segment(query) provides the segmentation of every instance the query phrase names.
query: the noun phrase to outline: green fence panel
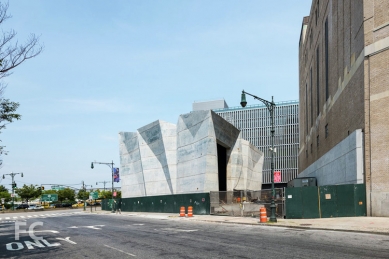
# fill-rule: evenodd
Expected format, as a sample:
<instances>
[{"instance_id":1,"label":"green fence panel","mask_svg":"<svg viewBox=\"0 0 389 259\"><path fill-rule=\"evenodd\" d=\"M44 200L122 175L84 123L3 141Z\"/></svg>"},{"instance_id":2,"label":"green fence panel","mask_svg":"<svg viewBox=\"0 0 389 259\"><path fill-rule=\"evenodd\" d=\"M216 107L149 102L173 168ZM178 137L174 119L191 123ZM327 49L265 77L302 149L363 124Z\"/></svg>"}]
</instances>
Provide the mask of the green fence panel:
<instances>
[{"instance_id":1,"label":"green fence panel","mask_svg":"<svg viewBox=\"0 0 389 259\"><path fill-rule=\"evenodd\" d=\"M354 186L355 185L352 184L348 185L339 185L335 186L336 190L337 206L337 216L340 217L350 217L355 216L355 212L354 191Z\"/></svg>"},{"instance_id":2,"label":"green fence panel","mask_svg":"<svg viewBox=\"0 0 389 259\"><path fill-rule=\"evenodd\" d=\"M319 203L318 188L315 186L310 186L306 187L301 187L302 193L302 197L303 207L302 205L303 210L302 214L303 218L319 218L320 216Z\"/></svg>"},{"instance_id":3,"label":"green fence panel","mask_svg":"<svg viewBox=\"0 0 389 259\"><path fill-rule=\"evenodd\" d=\"M286 188L285 190L286 214L286 218L293 219L298 219L303 218L303 211L302 192L302 188Z\"/></svg>"},{"instance_id":4,"label":"green fence panel","mask_svg":"<svg viewBox=\"0 0 389 259\"><path fill-rule=\"evenodd\" d=\"M311 186L313 187L306 187L286 188L285 192L286 208L286 218L293 218L297 219L306 218L320 218L319 208L318 191L317 187Z\"/></svg>"},{"instance_id":5,"label":"green fence panel","mask_svg":"<svg viewBox=\"0 0 389 259\"><path fill-rule=\"evenodd\" d=\"M286 218L318 218L343 217L366 216L366 191L365 184L350 184L348 185L338 185L314 187L304 187L286 188L285 192L286 212Z\"/></svg>"},{"instance_id":6,"label":"green fence panel","mask_svg":"<svg viewBox=\"0 0 389 259\"><path fill-rule=\"evenodd\" d=\"M196 193L194 194L182 194L170 195L152 196L132 198L126 198L118 199L117 203L118 209L120 205L121 211L140 212L154 212L171 213L175 213L179 214L180 207L185 206L187 212L188 205L193 207L193 214L201 215L205 215L210 214L210 200L209 193ZM112 210L108 203L102 206L102 210Z\"/></svg>"},{"instance_id":7,"label":"green fence panel","mask_svg":"<svg viewBox=\"0 0 389 259\"><path fill-rule=\"evenodd\" d=\"M365 184L355 184L354 187L354 196L355 212L355 216L367 216L366 207L366 188Z\"/></svg>"},{"instance_id":8,"label":"green fence panel","mask_svg":"<svg viewBox=\"0 0 389 259\"><path fill-rule=\"evenodd\" d=\"M321 217L324 218L338 217L337 202L337 196L336 192L337 188L336 186L321 186L319 187L320 199L320 205Z\"/></svg>"}]
</instances>

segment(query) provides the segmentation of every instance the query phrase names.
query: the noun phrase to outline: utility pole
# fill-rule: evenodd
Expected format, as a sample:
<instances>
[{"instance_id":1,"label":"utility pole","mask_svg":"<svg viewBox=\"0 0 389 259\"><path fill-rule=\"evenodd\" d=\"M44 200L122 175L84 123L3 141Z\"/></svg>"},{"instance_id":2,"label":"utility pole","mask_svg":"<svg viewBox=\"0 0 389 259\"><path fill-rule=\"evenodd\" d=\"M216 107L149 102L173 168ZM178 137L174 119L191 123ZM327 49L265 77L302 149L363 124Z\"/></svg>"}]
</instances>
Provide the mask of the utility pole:
<instances>
[{"instance_id":1,"label":"utility pole","mask_svg":"<svg viewBox=\"0 0 389 259\"><path fill-rule=\"evenodd\" d=\"M106 183L110 183L112 181L103 181L101 182L96 182L96 185L98 185L98 183L103 183L104 185L104 193L106 189L105 185L106 187Z\"/></svg>"},{"instance_id":2,"label":"utility pole","mask_svg":"<svg viewBox=\"0 0 389 259\"><path fill-rule=\"evenodd\" d=\"M12 210L14 210L14 190L16 187L16 183L14 181L14 176L18 175L16 174L21 174L21 177L23 177L23 173L13 173L13 172L9 174L3 174L3 179L5 179L5 175L11 175L12 179Z\"/></svg>"}]
</instances>

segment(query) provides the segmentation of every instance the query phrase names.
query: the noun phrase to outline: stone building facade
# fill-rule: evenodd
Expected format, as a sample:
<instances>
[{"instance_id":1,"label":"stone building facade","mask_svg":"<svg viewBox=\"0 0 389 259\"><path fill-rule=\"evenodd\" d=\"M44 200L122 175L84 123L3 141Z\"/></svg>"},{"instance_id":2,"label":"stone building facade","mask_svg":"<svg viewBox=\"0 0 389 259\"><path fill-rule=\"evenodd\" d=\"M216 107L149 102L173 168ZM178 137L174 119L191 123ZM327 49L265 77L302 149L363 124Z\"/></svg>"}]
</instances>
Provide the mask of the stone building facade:
<instances>
[{"instance_id":1,"label":"stone building facade","mask_svg":"<svg viewBox=\"0 0 389 259\"><path fill-rule=\"evenodd\" d=\"M123 198L165 195L172 194L203 193L213 191L254 190L261 190L262 179L263 153L247 141L241 138L240 130L212 111L196 111L186 114L180 115L177 125L159 120L140 128L135 132L119 132L119 139L120 163Z\"/></svg>"},{"instance_id":2,"label":"stone building facade","mask_svg":"<svg viewBox=\"0 0 389 259\"><path fill-rule=\"evenodd\" d=\"M303 18L299 47L300 139L299 162L299 176L312 176L317 177L319 185L333 184L366 183L367 213L372 216L389 216L389 179L388 175L389 161L389 121L389 0L313 0L309 16Z\"/></svg>"}]
</instances>

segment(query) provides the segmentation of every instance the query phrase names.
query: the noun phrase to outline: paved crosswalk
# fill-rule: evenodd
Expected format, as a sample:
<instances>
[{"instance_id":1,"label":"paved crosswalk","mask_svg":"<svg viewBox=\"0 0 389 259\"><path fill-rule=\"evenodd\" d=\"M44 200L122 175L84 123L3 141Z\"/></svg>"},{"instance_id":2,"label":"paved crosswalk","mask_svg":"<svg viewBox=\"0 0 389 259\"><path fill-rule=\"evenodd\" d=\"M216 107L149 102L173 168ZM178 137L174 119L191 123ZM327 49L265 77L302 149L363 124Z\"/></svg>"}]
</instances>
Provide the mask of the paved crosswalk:
<instances>
[{"instance_id":1,"label":"paved crosswalk","mask_svg":"<svg viewBox=\"0 0 389 259\"><path fill-rule=\"evenodd\" d=\"M19 216L10 216L0 215L0 223L5 222L20 220L24 220L34 218L38 218L57 217L66 216L77 215L83 212L67 212L65 213L43 213Z\"/></svg>"}]
</instances>

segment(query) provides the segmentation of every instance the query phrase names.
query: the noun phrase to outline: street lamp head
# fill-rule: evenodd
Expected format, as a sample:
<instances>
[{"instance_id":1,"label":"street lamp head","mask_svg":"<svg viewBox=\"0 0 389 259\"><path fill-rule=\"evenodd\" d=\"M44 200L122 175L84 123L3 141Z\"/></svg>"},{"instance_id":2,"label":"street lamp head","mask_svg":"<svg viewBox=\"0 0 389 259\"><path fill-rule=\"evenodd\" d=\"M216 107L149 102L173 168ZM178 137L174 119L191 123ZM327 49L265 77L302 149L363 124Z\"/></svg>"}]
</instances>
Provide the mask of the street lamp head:
<instances>
[{"instance_id":1,"label":"street lamp head","mask_svg":"<svg viewBox=\"0 0 389 259\"><path fill-rule=\"evenodd\" d=\"M5 178L4 174L2 178L5 179Z\"/></svg>"},{"instance_id":2,"label":"street lamp head","mask_svg":"<svg viewBox=\"0 0 389 259\"><path fill-rule=\"evenodd\" d=\"M23 173L21 173L21 177L23 177Z\"/></svg>"},{"instance_id":3,"label":"street lamp head","mask_svg":"<svg viewBox=\"0 0 389 259\"><path fill-rule=\"evenodd\" d=\"M243 89L241 96L241 102L240 103L242 107L245 107L247 104L246 98L244 90Z\"/></svg>"},{"instance_id":4,"label":"street lamp head","mask_svg":"<svg viewBox=\"0 0 389 259\"><path fill-rule=\"evenodd\" d=\"M93 169L94 168L93 161L91 164L91 169Z\"/></svg>"}]
</instances>

